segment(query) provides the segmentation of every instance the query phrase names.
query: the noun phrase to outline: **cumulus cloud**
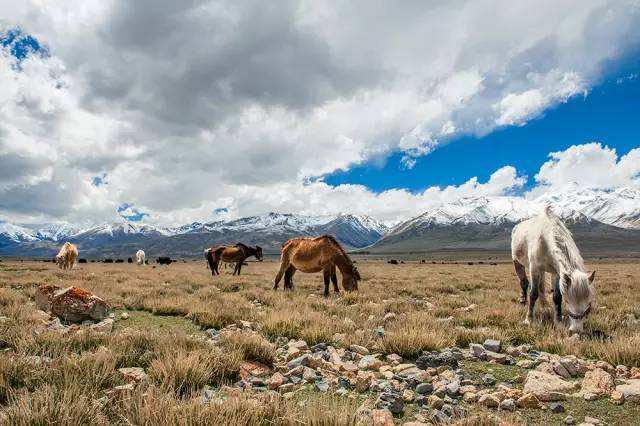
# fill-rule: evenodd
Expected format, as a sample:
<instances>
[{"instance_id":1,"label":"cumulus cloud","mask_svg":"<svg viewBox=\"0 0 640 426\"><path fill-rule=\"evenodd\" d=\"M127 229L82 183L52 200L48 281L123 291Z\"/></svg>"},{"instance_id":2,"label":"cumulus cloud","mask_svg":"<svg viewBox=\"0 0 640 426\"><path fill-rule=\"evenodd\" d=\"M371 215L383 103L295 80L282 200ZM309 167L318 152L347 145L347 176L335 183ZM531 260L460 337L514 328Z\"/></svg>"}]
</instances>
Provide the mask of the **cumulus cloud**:
<instances>
[{"instance_id":1,"label":"cumulus cloud","mask_svg":"<svg viewBox=\"0 0 640 426\"><path fill-rule=\"evenodd\" d=\"M616 150L595 142L586 144L572 146L563 151L550 153L548 161L542 165L538 174L535 175L535 180L538 185L531 193L535 195L543 192L560 190L573 186L600 189L610 189L627 186L640 187L640 148L633 149L624 155L618 156Z\"/></svg>"},{"instance_id":2,"label":"cumulus cloud","mask_svg":"<svg viewBox=\"0 0 640 426\"><path fill-rule=\"evenodd\" d=\"M483 135L502 125L522 125L554 105L586 92L602 75L606 63L625 54L640 38L638 1L539 1L534 4L488 0L427 5L422 1L391 3L312 1L265 2L254 0L224 2L215 0L163 1L86 0L81 3L63 0L50 3L0 0L0 31L19 27L47 48L48 56L26 55L17 68L16 59L6 47L0 53L0 216L25 222L65 219L72 221L111 221L125 202L150 215L143 220L168 224L212 219L215 208L227 208L227 217L273 210L315 213L359 209L390 221L435 200L457 195L506 192L523 184L514 169L501 169L483 184L474 179L458 187L435 188L416 195L399 189L376 195L363 187L349 185L333 188L314 178L398 151L404 153L403 164L409 168L440 145L463 134ZM108 184L95 184L94 177L108 175Z\"/></svg>"}]
</instances>

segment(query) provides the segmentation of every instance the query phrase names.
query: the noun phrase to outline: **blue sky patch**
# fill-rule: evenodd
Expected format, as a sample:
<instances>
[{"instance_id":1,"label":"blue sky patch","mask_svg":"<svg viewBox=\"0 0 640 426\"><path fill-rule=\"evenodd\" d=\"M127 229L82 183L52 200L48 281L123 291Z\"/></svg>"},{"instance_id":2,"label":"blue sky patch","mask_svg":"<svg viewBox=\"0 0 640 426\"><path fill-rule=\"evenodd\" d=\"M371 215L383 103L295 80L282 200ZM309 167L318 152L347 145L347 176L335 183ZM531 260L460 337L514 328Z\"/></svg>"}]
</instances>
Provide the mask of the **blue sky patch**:
<instances>
[{"instance_id":1,"label":"blue sky patch","mask_svg":"<svg viewBox=\"0 0 640 426\"><path fill-rule=\"evenodd\" d=\"M91 182L93 186L98 187L102 186L107 184L106 179L107 174L105 173L104 173L101 175L93 177Z\"/></svg>"},{"instance_id":2,"label":"blue sky patch","mask_svg":"<svg viewBox=\"0 0 640 426\"><path fill-rule=\"evenodd\" d=\"M324 181L330 185L351 184L361 184L376 192L397 188L405 188L415 193L432 186L460 185L475 176L484 183L496 169L509 165L514 166L520 175L525 175L529 178L524 190L536 185L534 178L543 163L547 161L550 152L562 151L573 145L598 142L617 150L618 155L623 155L638 146L640 126L638 102L640 98L640 80L637 76L640 69L640 60L619 68L615 75L592 89L587 97L577 96L567 102L547 111L541 116L520 127L512 126L498 129L483 137L464 136L439 147L427 155L416 159L416 163L410 170L403 166L403 154L398 152L391 155L383 162L376 160L325 176Z\"/></svg>"},{"instance_id":3,"label":"blue sky patch","mask_svg":"<svg viewBox=\"0 0 640 426\"><path fill-rule=\"evenodd\" d=\"M19 62L23 60L30 54L38 54L42 56L48 56L48 50L34 37L28 34L23 33L21 29L17 28L6 31L0 31L0 45L5 48L8 48L10 52Z\"/></svg>"},{"instance_id":4,"label":"blue sky patch","mask_svg":"<svg viewBox=\"0 0 640 426\"><path fill-rule=\"evenodd\" d=\"M121 217L128 221L137 222L141 221L145 217L150 215L135 208L132 203L124 203L119 206L116 210Z\"/></svg>"}]
</instances>

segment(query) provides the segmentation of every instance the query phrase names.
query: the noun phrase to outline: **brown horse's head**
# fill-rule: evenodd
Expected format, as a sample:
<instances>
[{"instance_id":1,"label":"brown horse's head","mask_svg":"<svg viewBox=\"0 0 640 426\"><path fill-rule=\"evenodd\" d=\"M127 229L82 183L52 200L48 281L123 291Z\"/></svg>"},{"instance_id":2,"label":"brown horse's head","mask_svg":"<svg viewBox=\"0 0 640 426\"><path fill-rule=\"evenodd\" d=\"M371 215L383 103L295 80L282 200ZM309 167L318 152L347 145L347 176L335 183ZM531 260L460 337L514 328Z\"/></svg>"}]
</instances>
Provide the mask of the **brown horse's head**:
<instances>
[{"instance_id":1,"label":"brown horse's head","mask_svg":"<svg viewBox=\"0 0 640 426\"><path fill-rule=\"evenodd\" d=\"M255 249L255 256L259 261L263 261L263 251L261 247L260 246L256 246Z\"/></svg>"},{"instance_id":2,"label":"brown horse's head","mask_svg":"<svg viewBox=\"0 0 640 426\"><path fill-rule=\"evenodd\" d=\"M343 286L346 291L358 291L358 281L361 280L361 276L356 266L352 264L348 273L343 273Z\"/></svg>"}]
</instances>

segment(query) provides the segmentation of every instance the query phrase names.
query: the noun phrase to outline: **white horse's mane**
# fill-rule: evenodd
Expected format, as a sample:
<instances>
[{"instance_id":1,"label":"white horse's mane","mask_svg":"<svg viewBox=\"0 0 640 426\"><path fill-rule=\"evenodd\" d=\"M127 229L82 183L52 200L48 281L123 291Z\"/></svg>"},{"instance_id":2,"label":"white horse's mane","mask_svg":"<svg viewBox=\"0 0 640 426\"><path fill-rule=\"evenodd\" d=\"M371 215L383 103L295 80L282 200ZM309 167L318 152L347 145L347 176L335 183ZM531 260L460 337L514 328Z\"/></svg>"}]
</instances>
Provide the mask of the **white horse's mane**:
<instances>
[{"instance_id":1,"label":"white horse's mane","mask_svg":"<svg viewBox=\"0 0 640 426\"><path fill-rule=\"evenodd\" d=\"M560 219L551 210L550 206L545 207L545 213L551 225L548 229L552 237L547 240L550 245L549 250L553 253L555 259L560 265L563 272L570 274L576 270L584 272L585 268L584 261L575 242L571 233Z\"/></svg>"}]
</instances>

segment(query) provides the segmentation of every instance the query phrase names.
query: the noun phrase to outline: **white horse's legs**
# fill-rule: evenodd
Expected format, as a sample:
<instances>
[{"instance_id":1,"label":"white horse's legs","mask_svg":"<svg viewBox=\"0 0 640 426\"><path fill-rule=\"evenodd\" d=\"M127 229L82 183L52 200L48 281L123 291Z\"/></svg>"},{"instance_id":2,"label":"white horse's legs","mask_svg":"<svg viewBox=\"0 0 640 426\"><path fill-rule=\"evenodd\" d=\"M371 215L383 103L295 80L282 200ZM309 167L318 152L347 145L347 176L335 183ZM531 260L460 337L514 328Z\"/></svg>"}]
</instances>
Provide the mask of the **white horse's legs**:
<instances>
[{"instance_id":1,"label":"white horse's legs","mask_svg":"<svg viewBox=\"0 0 640 426\"><path fill-rule=\"evenodd\" d=\"M529 303L526 320L523 322L528 325L534 322L535 316L535 305L539 296L540 283L544 278L544 273L539 271L539 269L530 265L530 276Z\"/></svg>"}]
</instances>

